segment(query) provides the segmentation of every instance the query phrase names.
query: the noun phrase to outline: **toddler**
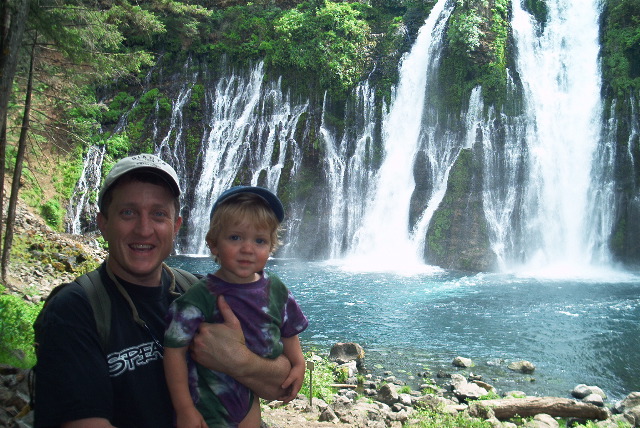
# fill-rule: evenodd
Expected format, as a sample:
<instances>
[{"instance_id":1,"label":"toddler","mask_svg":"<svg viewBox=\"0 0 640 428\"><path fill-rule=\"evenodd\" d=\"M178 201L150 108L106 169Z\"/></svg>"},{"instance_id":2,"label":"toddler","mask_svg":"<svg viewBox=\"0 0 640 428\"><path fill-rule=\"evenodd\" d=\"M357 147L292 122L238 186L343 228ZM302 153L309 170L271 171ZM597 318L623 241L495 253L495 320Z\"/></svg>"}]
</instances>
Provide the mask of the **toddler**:
<instances>
[{"instance_id":1,"label":"toddler","mask_svg":"<svg viewBox=\"0 0 640 428\"><path fill-rule=\"evenodd\" d=\"M177 427L225 427L258 428L260 423L259 399L248 388L225 374L188 362L188 347L201 322L224 322L218 305L228 304L239 319L248 348L262 357L275 358L284 352L291 364L291 371L283 386L288 392L285 402L295 398L304 380L305 364L298 335L308 327L308 322L292 295L277 277L264 271L265 264L279 243L278 231L285 214L280 200L270 191L262 187L236 186L222 193L212 208L209 230L206 237L207 244L220 269L207 276L174 301L169 310L169 322L165 335L165 348L164 361L166 376L177 419Z\"/></svg>"}]
</instances>

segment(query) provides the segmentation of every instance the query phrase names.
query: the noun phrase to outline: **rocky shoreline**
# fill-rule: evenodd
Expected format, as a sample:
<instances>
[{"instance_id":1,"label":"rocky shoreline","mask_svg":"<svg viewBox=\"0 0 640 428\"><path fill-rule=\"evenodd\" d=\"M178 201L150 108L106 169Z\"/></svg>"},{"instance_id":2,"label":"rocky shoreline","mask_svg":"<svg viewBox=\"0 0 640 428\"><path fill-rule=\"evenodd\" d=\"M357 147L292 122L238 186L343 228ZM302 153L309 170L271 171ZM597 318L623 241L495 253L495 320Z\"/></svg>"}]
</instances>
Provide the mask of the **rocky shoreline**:
<instances>
[{"instance_id":1,"label":"rocky shoreline","mask_svg":"<svg viewBox=\"0 0 640 428\"><path fill-rule=\"evenodd\" d=\"M312 427L328 427L395 428L417 426L420 422L419 410L448 415L456 415L469 420L485 421L493 428L514 428L518 426L533 428L559 428L558 418L567 420L567 427L592 421L596 427L615 428L640 426L640 392L633 392L620 402L608 404L606 393L596 386L578 385L571 392L572 398L528 396L519 391L499 392L477 375L441 374L440 383L432 379L421 385L421 391L409 390L403 381L386 372L383 376L361 375L365 352L357 343L340 343L333 346L328 358L334 362L336 370L349 374L345 383L333 385L337 391L328 402L318 398L310 398L299 394L298 398L287 404L277 401L263 402L263 428ZM11 428L33 428L33 419L29 408L28 371L0 365L0 426ZM531 363L523 361L513 366L512 370L529 374L535 369ZM470 359L459 357L452 361L452 370L472 364ZM513 418L526 421L518 425L512 422ZM313 370L313 364L308 364L308 369Z\"/></svg>"},{"instance_id":2,"label":"rocky shoreline","mask_svg":"<svg viewBox=\"0 0 640 428\"><path fill-rule=\"evenodd\" d=\"M417 426L417 409L425 409L435 412L488 421L492 427L516 427L509 419L515 415L534 418L523 425L528 427L551 428L559 426L556 417L579 423L591 420L599 427L640 426L640 392L633 392L620 402L608 403L606 393L596 386L577 385L571 393L572 398L528 396L520 391L498 391L480 376L463 370L473 366L473 361L462 356L453 359L451 372L438 373L437 379L427 379L428 373L422 374L426 382L413 392L405 383L388 372L378 376L362 374L365 350L357 344L336 344L328 354L338 369L348 373L346 383L336 386L337 392L328 403L317 398L310 399L301 395L291 403L271 402L263 404L263 425L270 428L343 426L372 428ZM56 233L46 226L39 218L21 205L17 216L16 235L33 238L33 244L28 245L28 257L24 260L12 260L9 269L8 290L34 302L39 302L57 284L70 281L78 275L77 268L85 263L98 263L106 255L93 236L82 237ZM11 428L32 428L32 414L28 412L28 371L0 365L0 426ZM536 368L529 362L521 360L508 368L516 373L532 374ZM477 398L490 396L491 400Z\"/></svg>"}]
</instances>

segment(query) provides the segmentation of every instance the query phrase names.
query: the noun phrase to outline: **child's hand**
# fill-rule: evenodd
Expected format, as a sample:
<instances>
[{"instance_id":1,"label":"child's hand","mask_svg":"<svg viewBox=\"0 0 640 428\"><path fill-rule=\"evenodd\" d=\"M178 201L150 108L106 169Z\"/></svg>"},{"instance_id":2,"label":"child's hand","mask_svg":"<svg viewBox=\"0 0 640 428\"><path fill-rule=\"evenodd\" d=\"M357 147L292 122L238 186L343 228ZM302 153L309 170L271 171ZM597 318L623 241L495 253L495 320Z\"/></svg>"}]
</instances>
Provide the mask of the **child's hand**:
<instances>
[{"instance_id":1,"label":"child's hand","mask_svg":"<svg viewBox=\"0 0 640 428\"><path fill-rule=\"evenodd\" d=\"M177 413L177 421L176 428L208 428L208 426L200 413L194 406L193 408Z\"/></svg>"},{"instance_id":2,"label":"child's hand","mask_svg":"<svg viewBox=\"0 0 640 428\"><path fill-rule=\"evenodd\" d=\"M297 395L301 388L304 379L305 371L305 364L294 365L292 368L287 378L282 385L282 388L286 391L284 395L278 399L286 403L291 401L298 396Z\"/></svg>"}]
</instances>

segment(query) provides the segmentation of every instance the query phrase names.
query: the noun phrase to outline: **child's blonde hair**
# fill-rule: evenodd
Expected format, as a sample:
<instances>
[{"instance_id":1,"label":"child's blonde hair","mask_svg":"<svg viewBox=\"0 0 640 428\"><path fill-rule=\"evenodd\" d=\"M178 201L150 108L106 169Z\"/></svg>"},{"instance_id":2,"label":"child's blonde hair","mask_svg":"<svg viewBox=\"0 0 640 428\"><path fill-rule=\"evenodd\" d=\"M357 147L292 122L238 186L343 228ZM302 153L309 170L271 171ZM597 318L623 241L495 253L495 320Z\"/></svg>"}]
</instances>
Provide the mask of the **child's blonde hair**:
<instances>
[{"instance_id":1,"label":"child's blonde hair","mask_svg":"<svg viewBox=\"0 0 640 428\"><path fill-rule=\"evenodd\" d=\"M206 241L209 246L216 246L221 231L226 227L240 224L245 221L249 221L259 228L264 228L270 230L270 241L271 245L270 252L272 253L277 249L280 244L279 236L280 230L280 223L272 209L265 199L254 193L250 193L246 192L237 194L226 199L217 206L216 206L211 218L209 229L206 236Z\"/></svg>"}]
</instances>

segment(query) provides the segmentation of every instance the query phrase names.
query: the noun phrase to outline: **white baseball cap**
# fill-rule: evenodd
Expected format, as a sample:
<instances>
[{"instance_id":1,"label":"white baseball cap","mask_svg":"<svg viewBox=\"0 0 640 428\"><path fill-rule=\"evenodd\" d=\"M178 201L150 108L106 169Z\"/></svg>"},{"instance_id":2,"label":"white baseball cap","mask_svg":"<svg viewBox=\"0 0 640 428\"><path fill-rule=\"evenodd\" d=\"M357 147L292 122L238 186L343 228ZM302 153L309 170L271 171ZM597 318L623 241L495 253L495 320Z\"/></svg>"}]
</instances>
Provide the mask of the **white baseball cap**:
<instances>
[{"instance_id":1,"label":"white baseball cap","mask_svg":"<svg viewBox=\"0 0 640 428\"><path fill-rule=\"evenodd\" d=\"M180 195L181 191L177 174L173 167L155 155L147 154L140 154L120 159L113 167L108 174L103 183L98 195L98 207L102 210L103 197L107 190L113 186L119 178L133 171L140 171L149 172L157 175L163 179L176 197Z\"/></svg>"}]
</instances>

